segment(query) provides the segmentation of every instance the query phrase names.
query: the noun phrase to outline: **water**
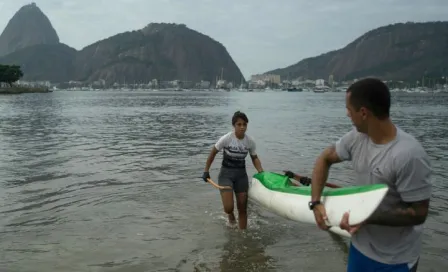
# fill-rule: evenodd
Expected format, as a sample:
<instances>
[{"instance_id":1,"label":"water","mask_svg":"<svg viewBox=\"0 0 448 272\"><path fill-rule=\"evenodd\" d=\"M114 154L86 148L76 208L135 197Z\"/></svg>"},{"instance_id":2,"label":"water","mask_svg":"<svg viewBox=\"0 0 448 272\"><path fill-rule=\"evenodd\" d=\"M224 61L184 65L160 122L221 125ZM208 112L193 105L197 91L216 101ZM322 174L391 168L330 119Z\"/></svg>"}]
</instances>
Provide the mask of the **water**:
<instances>
[{"instance_id":1,"label":"water","mask_svg":"<svg viewBox=\"0 0 448 272\"><path fill-rule=\"evenodd\" d=\"M236 109L247 112L249 119L248 133L256 139L258 152L265 170L279 172L287 168L309 176L317 154L352 127L345 114L344 93L223 93L111 92L60 92L0 97L0 232L0 271L124 271L129 272L152 271L345 271L348 240L321 231L314 225L300 224L280 218L253 206L249 208L249 230L242 232L228 228L223 214L218 192L200 179L211 145L231 128L231 116ZM429 218L426 225L423 254L419 271L445 271L448 266L448 214L447 169L448 96L419 94L394 96L393 116L398 125L417 136L431 156L435 173L433 196ZM332 167L330 179L338 184L349 184L352 179L350 167L348 163ZM211 170L212 179L216 180L221 158L218 154ZM249 175L255 172L248 159Z\"/></svg>"}]
</instances>

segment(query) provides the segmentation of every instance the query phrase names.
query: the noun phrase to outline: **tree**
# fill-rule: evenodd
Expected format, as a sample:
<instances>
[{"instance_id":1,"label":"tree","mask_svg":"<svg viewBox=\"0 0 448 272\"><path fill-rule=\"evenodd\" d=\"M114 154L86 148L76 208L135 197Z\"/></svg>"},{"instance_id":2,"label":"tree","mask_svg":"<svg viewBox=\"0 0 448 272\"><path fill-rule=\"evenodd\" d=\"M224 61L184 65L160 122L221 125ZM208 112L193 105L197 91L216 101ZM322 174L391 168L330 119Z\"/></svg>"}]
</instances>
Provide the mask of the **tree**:
<instances>
[{"instance_id":1,"label":"tree","mask_svg":"<svg viewBox=\"0 0 448 272\"><path fill-rule=\"evenodd\" d=\"M20 66L14 65L4 65L0 64L0 83L7 83L11 88L13 83L17 81L21 78L23 77L23 73L21 70Z\"/></svg>"}]
</instances>

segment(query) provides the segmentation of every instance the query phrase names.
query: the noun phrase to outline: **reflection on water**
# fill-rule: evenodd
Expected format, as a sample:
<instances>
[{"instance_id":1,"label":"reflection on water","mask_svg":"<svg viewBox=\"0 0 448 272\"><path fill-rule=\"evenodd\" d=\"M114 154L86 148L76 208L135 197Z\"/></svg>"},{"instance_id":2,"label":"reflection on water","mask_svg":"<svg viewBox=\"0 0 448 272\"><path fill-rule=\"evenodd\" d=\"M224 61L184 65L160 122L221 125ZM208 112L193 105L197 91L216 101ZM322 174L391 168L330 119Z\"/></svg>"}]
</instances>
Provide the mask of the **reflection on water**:
<instances>
[{"instance_id":1,"label":"reflection on water","mask_svg":"<svg viewBox=\"0 0 448 272\"><path fill-rule=\"evenodd\" d=\"M248 133L255 138L259 155L265 170L280 172L287 168L310 176L316 154L350 129L351 124L346 116L344 94L332 93L251 93L77 92L56 92L49 94L32 94L0 97L0 149L0 225L2 257L0 261L1 271L220 271L344 271L348 241L319 230L316 226L288 221L255 207L250 208L249 230L242 232L226 228L218 192L200 179L210 149L217 139L231 129L231 116L235 110L244 110L249 116ZM432 160L434 172L433 198L425 234L421 271L441 271L448 266L447 227L448 222L447 165L447 97L442 95L394 95L393 119L401 127L416 136L423 144ZM344 184L352 183L351 167L347 164L333 166L330 178L333 182ZM211 178L216 180L221 158L219 154L211 169ZM248 174L255 173L253 166L248 162Z\"/></svg>"}]
</instances>

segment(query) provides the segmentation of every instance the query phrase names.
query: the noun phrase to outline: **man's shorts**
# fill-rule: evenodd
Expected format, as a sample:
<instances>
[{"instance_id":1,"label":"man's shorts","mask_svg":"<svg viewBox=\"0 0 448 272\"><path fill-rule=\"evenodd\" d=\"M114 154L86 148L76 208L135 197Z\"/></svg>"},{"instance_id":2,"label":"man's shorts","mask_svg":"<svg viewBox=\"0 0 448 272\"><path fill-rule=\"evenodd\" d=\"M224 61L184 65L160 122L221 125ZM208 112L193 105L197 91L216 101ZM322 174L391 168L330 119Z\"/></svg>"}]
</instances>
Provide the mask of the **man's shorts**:
<instances>
[{"instance_id":1,"label":"man's shorts","mask_svg":"<svg viewBox=\"0 0 448 272\"><path fill-rule=\"evenodd\" d=\"M400 264L387 264L381 263L371 259L364 255L353 246L353 244L350 244L350 247L348 259L347 272L375 272L379 271L384 272L417 272L418 261L414 264L406 264L408 263Z\"/></svg>"}]
</instances>

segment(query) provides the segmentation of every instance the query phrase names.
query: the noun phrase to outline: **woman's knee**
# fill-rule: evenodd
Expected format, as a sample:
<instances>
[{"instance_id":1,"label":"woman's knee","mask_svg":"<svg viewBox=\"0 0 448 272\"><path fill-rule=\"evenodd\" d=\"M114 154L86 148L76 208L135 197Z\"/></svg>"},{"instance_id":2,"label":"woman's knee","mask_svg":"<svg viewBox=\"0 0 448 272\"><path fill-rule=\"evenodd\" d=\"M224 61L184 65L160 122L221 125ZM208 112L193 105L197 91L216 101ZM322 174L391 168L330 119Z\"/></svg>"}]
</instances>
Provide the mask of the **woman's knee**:
<instances>
[{"instance_id":1,"label":"woman's knee","mask_svg":"<svg viewBox=\"0 0 448 272\"><path fill-rule=\"evenodd\" d=\"M224 205L224 211L226 214L230 214L233 213L234 209L233 205Z\"/></svg>"},{"instance_id":2,"label":"woman's knee","mask_svg":"<svg viewBox=\"0 0 448 272\"><path fill-rule=\"evenodd\" d=\"M222 199L224 211L228 214L233 213L234 209L233 196L232 191L224 191L220 194L222 194Z\"/></svg>"},{"instance_id":3,"label":"woman's knee","mask_svg":"<svg viewBox=\"0 0 448 272\"><path fill-rule=\"evenodd\" d=\"M244 214L247 213L247 193L243 192L245 193L238 193L237 196L237 207L238 211L240 214Z\"/></svg>"}]
</instances>

